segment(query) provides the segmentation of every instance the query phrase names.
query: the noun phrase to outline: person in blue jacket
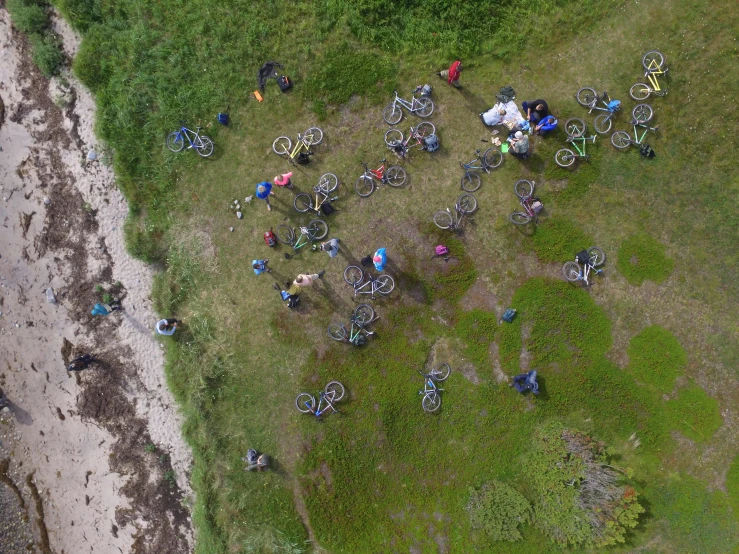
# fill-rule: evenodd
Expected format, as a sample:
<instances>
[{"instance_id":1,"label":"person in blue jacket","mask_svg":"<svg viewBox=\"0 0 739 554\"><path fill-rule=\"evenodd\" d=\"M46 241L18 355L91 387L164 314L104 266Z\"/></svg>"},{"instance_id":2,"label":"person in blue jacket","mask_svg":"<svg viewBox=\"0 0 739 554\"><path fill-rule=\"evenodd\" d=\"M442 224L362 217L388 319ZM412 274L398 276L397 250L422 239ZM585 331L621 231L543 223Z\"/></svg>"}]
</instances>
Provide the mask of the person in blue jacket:
<instances>
[{"instance_id":1,"label":"person in blue jacket","mask_svg":"<svg viewBox=\"0 0 739 554\"><path fill-rule=\"evenodd\" d=\"M553 115L549 115L544 118L536 125L535 129L537 133L542 137L556 128L558 123L557 119Z\"/></svg>"},{"instance_id":2,"label":"person in blue jacket","mask_svg":"<svg viewBox=\"0 0 739 554\"><path fill-rule=\"evenodd\" d=\"M377 271L383 271L387 262L386 248L379 248L375 253L373 257L373 262L375 267Z\"/></svg>"},{"instance_id":3,"label":"person in blue jacket","mask_svg":"<svg viewBox=\"0 0 739 554\"><path fill-rule=\"evenodd\" d=\"M271 211L272 208L270 202L269 196L275 193L271 191L272 185L269 181L264 181L257 184L256 189L256 197L266 201L268 211Z\"/></svg>"},{"instance_id":4,"label":"person in blue jacket","mask_svg":"<svg viewBox=\"0 0 739 554\"><path fill-rule=\"evenodd\" d=\"M267 267L268 259L263 259L259 260L253 260L252 265L255 274L258 275L264 272L270 272L270 269Z\"/></svg>"}]
</instances>

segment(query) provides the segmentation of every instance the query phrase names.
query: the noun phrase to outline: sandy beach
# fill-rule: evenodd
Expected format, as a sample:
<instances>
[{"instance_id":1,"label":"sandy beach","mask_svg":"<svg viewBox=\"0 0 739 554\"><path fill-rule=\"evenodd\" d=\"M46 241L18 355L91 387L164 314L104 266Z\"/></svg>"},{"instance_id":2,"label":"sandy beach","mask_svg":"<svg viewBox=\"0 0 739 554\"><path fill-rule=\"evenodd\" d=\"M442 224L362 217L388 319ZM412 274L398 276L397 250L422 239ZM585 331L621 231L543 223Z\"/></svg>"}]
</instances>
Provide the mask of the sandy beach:
<instances>
[{"instance_id":1,"label":"sandy beach","mask_svg":"<svg viewBox=\"0 0 739 554\"><path fill-rule=\"evenodd\" d=\"M45 79L31 63L26 39L12 29L7 11L0 8L0 98L4 107L0 122L0 385L11 404L0 416L0 553L28 552L27 545L33 543L37 552L154 553L192 552L193 540L189 508L193 498L188 479L192 456L180 433L181 419L165 381L162 347L152 328L157 319L149 300L153 269L127 255L122 231L128 208L93 134L94 102L91 96L66 70L61 78ZM89 313L104 292L121 299L124 310L101 318ZM82 372L66 372L66 366L75 354L92 353L101 361ZM62 20L54 22L61 37L67 54L71 59L80 41ZM91 151L98 157L88 161Z\"/></svg>"}]
</instances>

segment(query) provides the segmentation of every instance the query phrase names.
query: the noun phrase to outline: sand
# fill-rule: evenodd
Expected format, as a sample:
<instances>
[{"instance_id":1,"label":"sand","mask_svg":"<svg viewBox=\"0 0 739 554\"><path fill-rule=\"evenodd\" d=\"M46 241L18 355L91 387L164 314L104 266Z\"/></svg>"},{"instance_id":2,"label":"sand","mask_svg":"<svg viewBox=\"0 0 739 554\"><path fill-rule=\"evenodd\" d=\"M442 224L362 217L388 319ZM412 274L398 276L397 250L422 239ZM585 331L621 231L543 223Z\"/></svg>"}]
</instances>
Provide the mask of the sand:
<instances>
[{"instance_id":1,"label":"sand","mask_svg":"<svg viewBox=\"0 0 739 554\"><path fill-rule=\"evenodd\" d=\"M149 300L153 269L127 255L122 231L128 208L111 171L101 160L86 162L89 150L103 150L93 134L94 102L89 93L65 71L65 81L44 79L30 63L25 39L11 29L8 12L0 8L0 96L6 109L0 128L0 360L0 386L12 403L10 413L2 413L0 459L9 459L8 476L20 493L26 507L22 508L10 486L1 484L0 505L6 513L27 513L30 526L13 534L25 541L25 533L32 533L39 552L191 552L193 544L192 525L185 505L193 499L189 483L191 454L181 435L181 418L165 382L162 348L152 329L157 319ZM89 316L93 304L101 299L96 283L123 298L124 311L104 318ZM76 350L95 353L103 363L82 372L68 374L65 363ZM80 41L62 20L54 23L70 56ZM0 552L19 552L7 539ZM46 288L53 288L56 303L47 302ZM36 487L43 515L33 499ZM21 525L8 516L8 524Z\"/></svg>"}]
</instances>

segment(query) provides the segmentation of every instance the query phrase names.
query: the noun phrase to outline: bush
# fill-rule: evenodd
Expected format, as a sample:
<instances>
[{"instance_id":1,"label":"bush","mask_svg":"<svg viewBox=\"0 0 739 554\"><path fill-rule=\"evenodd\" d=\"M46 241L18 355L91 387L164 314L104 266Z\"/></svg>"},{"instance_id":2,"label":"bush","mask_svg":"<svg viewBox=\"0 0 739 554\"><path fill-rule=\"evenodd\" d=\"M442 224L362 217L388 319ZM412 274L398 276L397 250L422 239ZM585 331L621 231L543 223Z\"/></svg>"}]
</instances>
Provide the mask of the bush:
<instances>
[{"instance_id":1,"label":"bush","mask_svg":"<svg viewBox=\"0 0 739 554\"><path fill-rule=\"evenodd\" d=\"M666 406L668 419L671 427L691 439L698 442L706 442L721 426L723 422L719 409L718 401L711 397L699 386L694 384L679 390L678 397L667 402Z\"/></svg>"},{"instance_id":2,"label":"bush","mask_svg":"<svg viewBox=\"0 0 739 554\"><path fill-rule=\"evenodd\" d=\"M518 541L522 538L518 529L519 525L529 522L531 515L531 506L524 496L508 485L498 481L493 481L484 485L478 491L470 487L470 498L467 508L472 528L483 530L492 541Z\"/></svg>"},{"instance_id":3,"label":"bush","mask_svg":"<svg viewBox=\"0 0 739 554\"><path fill-rule=\"evenodd\" d=\"M629 363L626 369L640 382L652 386L661 392L668 393L673 390L676 378L683 374L688 359L685 351L675 337L667 330L659 326L650 326L631 339L627 352L629 356Z\"/></svg>"},{"instance_id":4,"label":"bush","mask_svg":"<svg viewBox=\"0 0 739 554\"><path fill-rule=\"evenodd\" d=\"M55 0L55 5L75 30L81 31L85 31L95 23L102 21L101 4L101 0Z\"/></svg>"},{"instance_id":5,"label":"bush","mask_svg":"<svg viewBox=\"0 0 739 554\"><path fill-rule=\"evenodd\" d=\"M30 38L32 49L32 58L35 64L44 75L48 77L56 75L59 71L64 59L60 43L56 36L52 34L32 34Z\"/></svg>"},{"instance_id":6,"label":"bush","mask_svg":"<svg viewBox=\"0 0 739 554\"><path fill-rule=\"evenodd\" d=\"M11 16L14 27L25 34L38 33L44 30L49 24L49 19L45 8L41 5L25 0L7 0L6 7Z\"/></svg>"},{"instance_id":7,"label":"bush","mask_svg":"<svg viewBox=\"0 0 739 554\"><path fill-rule=\"evenodd\" d=\"M618 251L617 266L618 271L633 285L641 285L644 280L650 280L656 283L662 283L668 278L674 266L674 261L665 255L665 246L647 234L641 233L626 239L621 245Z\"/></svg>"},{"instance_id":8,"label":"bush","mask_svg":"<svg viewBox=\"0 0 739 554\"><path fill-rule=\"evenodd\" d=\"M564 262L570 260L574 260L576 253L593 245L593 239L573 224L569 219L555 216L541 220L532 238L531 244L538 258L545 262Z\"/></svg>"}]
</instances>

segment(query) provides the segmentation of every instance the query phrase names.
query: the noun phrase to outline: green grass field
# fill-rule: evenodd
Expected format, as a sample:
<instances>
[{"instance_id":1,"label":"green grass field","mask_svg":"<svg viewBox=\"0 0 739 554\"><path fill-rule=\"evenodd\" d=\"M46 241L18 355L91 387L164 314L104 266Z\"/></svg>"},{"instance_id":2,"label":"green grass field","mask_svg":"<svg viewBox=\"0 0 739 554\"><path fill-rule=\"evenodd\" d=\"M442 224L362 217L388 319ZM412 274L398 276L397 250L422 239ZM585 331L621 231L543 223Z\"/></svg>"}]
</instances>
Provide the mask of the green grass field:
<instances>
[{"instance_id":1,"label":"green grass field","mask_svg":"<svg viewBox=\"0 0 739 554\"><path fill-rule=\"evenodd\" d=\"M546 510L541 485L529 472L541 458L543 429L575 428L606 444L608 460L645 509L613 552L736 552L739 547L737 481L737 296L737 190L735 140L739 10L734 3L679 0L660 2L426 2L421 5L375 1L315 3L166 2L59 0L55 3L86 37L73 68L98 96L98 133L109 143L121 187L132 205L127 231L132 254L165 264L152 292L158 310L187 322L167 345L167 377L185 416L184 433L194 452L195 519L199 553L254 552L474 552L508 553L601 551L572 517L576 509ZM459 236L433 227L431 216L461 195L459 165L492 138L476 116L493 104L499 87L513 85L518 101L544 97L561 122L571 116L594 120L573 98L579 87L591 86L625 102L613 128L626 130L633 105L627 89L642 76L641 55L655 48L667 54L669 95L650 99L660 131L647 139L658 155L645 161L634 147L623 153L599 135L589 160L564 171L553 162L566 137L561 130L533 141L533 157L522 163L511 157L482 181L478 211ZM435 123L443 148L433 155L416 151L402 163L410 178L402 189L381 188L364 200L352 190L363 161L396 160L381 141L387 127L379 114L395 88L404 95L425 81L434 86ZM291 169L297 192L310 189L326 171L339 175L339 211L328 217L329 235L342 239L338 258L306 250L287 261L285 245L269 250L261 233L280 224L303 225L310 218L293 210L291 191L277 190L270 213L260 201L244 204L257 182ZM387 247L396 290L376 302L375 336L362 349L334 342L325 333L330 322L347 321L355 305L342 270L381 246ZM230 104L233 124L207 129L217 144L213 158L167 152L163 139L181 118L210 124ZM492 482L501 497L485 507L534 514L508 533L517 542L492 542L489 530L470 520L469 499ZM311 164L294 169L270 150L278 135L293 136L318 123L326 134ZM298 413L293 402L300 391L316 391L335 378L349 389L340 412L321 421ZM605 272L587 289L564 282L561 264L593 244L606 251ZM512 185L520 178L532 179L546 208L537 227L515 228L507 216L519 206ZM419 372L445 360L452 365L439 414L424 414L417 392L423 385ZM262 104L249 98L259 66L270 58L284 63L296 87L286 95L270 82ZM302 294L300 310L288 311L271 285L326 268L324 280ZM274 455L276 471L246 473L240 460L250 446ZM540 396L520 396L505 379L529 369L540 371ZM465 61L461 91L447 86L434 75L458 55ZM253 275L251 259L269 257L272 274ZM452 259L431 259L436 244L448 245ZM507 306L519 310L513 324L497 323ZM404 132L419 119L407 114L398 126ZM234 199L242 199L243 221L231 209ZM557 528L581 539L562 542Z\"/></svg>"}]
</instances>

